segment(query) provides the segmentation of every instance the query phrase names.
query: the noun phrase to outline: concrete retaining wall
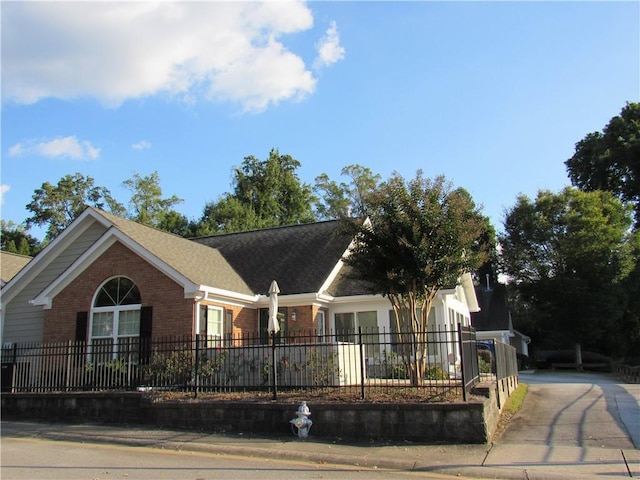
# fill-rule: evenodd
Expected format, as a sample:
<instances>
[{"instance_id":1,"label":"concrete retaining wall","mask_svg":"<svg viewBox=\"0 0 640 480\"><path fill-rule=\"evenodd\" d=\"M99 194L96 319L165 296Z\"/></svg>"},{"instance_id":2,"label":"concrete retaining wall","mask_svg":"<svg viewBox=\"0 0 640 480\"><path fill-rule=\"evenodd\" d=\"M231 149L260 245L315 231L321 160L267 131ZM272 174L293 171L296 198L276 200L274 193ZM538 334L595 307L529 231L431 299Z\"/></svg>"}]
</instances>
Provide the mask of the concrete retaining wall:
<instances>
[{"instance_id":1,"label":"concrete retaining wall","mask_svg":"<svg viewBox=\"0 0 640 480\"><path fill-rule=\"evenodd\" d=\"M292 434L289 420L295 417L296 404L273 402L246 402L169 401L155 402L147 394L130 392L110 393L3 394L1 400L2 416L6 419L35 419L51 421L89 422L151 425L169 428L194 429L216 433L238 432L269 435ZM313 423L310 435L321 438L339 438L358 441L379 440L404 440L427 443L450 443L481 444L490 442L499 418L499 389L493 384L479 389L478 393L484 397L476 397L468 402L433 404L429 403L401 404L338 404L309 402Z\"/></svg>"}]
</instances>

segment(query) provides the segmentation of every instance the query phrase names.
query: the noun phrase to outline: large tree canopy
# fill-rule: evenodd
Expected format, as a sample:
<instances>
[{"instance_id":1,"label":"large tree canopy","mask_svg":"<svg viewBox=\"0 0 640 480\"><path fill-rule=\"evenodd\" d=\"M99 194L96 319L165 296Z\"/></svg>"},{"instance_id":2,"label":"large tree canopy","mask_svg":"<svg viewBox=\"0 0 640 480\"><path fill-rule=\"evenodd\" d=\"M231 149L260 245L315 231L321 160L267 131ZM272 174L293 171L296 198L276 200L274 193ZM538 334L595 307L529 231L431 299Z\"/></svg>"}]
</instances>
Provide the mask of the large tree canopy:
<instances>
[{"instance_id":1,"label":"large tree canopy","mask_svg":"<svg viewBox=\"0 0 640 480\"><path fill-rule=\"evenodd\" d=\"M46 240L50 241L60 233L79 215L89 206L109 211L120 216L124 213L124 207L114 199L105 187L96 186L93 178L77 173L73 175L67 174L55 186L46 181L40 188L35 190L32 201L26 207L33 215L25 220L27 227L34 225L47 225Z\"/></svg>"},{"instance_id":2,"label":"large tree canopy","mask_svg":"<svg viewBox=\"0 0 640 480\"><path fill-rule=\"evenodd\" d=\"M317 216L322 219L340 218L346 216L358 218L365 218L368 213L369 198L377 189L381 180L380 175L374 174L369 168L358 165L348 165L342 169L341 174L348 177L350 181L338 183L330 179L326 172L316 177L314 191L320 195L316 205Z\"/></svg>"},{"instance_id":3,"label":"large tree canopy","mask_svg":"<svg viewBox=\"0 0 640 480\"><path fill-rule=\"evenodd\" d=\"M582 140L576 144L574 155L565 162L572 184L584 191L604 190L612 192L620 201L633 203L635 210L636 224L640 224L640 103L629 103L622 110L620 115L612 118L603 131L590 133Z\"/></svg>"},{"instance_id":4,"label":"large tree canopy","mask_svg":"<svg viewBox=\"0 0 640 480\"><path fill-rule=\"evenodd\" d=\"M129 210L126 217L142 224L178 233L187 223L186 219L171 208L183 201L175 195L163 199L158 172L156 171L149 175L142 177L137 173L130 179L124 181L123 186L131 192L131 198L129 202Z\"/></svg>"},{"instance_id":5,"label":"large tree canopy","mask_svg":"<svg viewBox=\"0 0 640 480\"><path fill-rule=\"evenodd\" d=\"M234 167L233 192L225 194L217 201L206 205L197 229L199 235L222 233L310 222L315 220L312 207L314 201L311 186L300 181L296 172L301 163L288 155L280 155L276 149L270 151L268 160L260 160L253 156L245 157L241 167Z\"/></svg>"},{"instance_id":6,"label":"large tree canopy","mask_svg":"<svg viewBox=\"0 0 640 480\"><path fill-rule=\"evenodd\" d=\"M413 384L421 384L425 373L427 354L426 334L429 314L437 292L441 289L455 286L463 274L473 272L486 258L485 248L480 244L486 222L468 193L462 189L453 189L444 177L424 179L420 170L414 179L407 181L396 173L370 197L370 223L346 218L345 225L358 241L344 260L352 272L352 276L370 286L371 293L380 294L388 297L395 313L398 335L404 335L413 348L402 354Z\"/></svg>"},{"instance_id":7,"label":"large tree canopy","mask_svg":"<svg viewBox=\"0 0 640 480\"><path fill-rule=\"evenodd\" d=\"M540 191L535 201L520 195L515 206L507 212L504 232L499 238L503 271L517 290L518 297L545 336L546 347L559 347L578 344L603 353L609 353L614 346L611 339L617 323L623 316L625 303L623 283L634 265L632 235L628 232L632 221L631 209L625 207L608 191L583 192L569 186L558 194L547 191Z\"/></svg>"}]
</instances>

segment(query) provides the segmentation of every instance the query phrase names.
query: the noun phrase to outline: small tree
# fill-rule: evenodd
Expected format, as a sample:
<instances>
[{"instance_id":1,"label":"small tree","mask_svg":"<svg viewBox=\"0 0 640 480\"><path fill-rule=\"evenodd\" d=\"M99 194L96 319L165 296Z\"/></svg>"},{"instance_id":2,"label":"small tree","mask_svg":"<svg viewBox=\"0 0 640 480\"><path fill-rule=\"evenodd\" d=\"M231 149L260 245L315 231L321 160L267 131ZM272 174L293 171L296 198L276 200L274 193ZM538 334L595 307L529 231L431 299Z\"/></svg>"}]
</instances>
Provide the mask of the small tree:
<instances>
[{"instance_id":1,"label":"small tree","mask_svg":"<svg viewBox=\"0 0 640 480\"><path fill-rule=\"evenodd\" d=\"M406 347L402 354L412 385L421 385L425 377L427 364L427 331L429 314L438 291L456 285L462 275L475 269L486 259L486 246L480 242L486 223L467 191L453 188L442 175L431 181L424 178L419 170L416 177L407 183L397 172L372 195L370 222L345 219L346 228L357 238L355 244L343 261L351 270L350 276L365 283L373 294L381 294L389 298L396 318L396 328L401 341Z\"/></svg>"}]
</instances>

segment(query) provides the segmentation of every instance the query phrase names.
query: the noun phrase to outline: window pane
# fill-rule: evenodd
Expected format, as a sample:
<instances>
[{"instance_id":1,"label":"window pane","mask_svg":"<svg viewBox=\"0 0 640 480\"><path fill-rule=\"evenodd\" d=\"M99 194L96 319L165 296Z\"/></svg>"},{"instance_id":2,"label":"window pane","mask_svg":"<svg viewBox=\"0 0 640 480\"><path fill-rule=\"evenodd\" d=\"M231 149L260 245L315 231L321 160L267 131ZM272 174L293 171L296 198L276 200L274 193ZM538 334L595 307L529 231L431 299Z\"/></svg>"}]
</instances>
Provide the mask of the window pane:
<instances>
[{"instance_id":1,"label":"window pane","mask_svg":"<svg viewBox=\"0 0 640 480\"><path fill-rule=\"evenodd\" d=\"M113 340L109 338L110 339L101 339L93 340L91 344L91 362L95 362L96 364L100 364L112 360L113 356L114 349Z\"/></svg>"},{"instance_id":2,"label":"window pane","mask_svg":"<svg viewBox=\"0 0 640 480\"><path fill-rule=\"evenodd\" d=\"M140 331L140 310L129 310L125 311L119 311L118 334L119 337L124 336L138 336Z\"/></svg>"},{"instance_id":3,"label":"window pane","mask_svg":"<svg viewBox=\"0 0 640 480\"><path fill-rule=\"evenodd\" d=\"M111 295L116 293L110 290L103 287L98 294L96 298L94 306L98 307L111 306L115 306L115 298Z\"/></svg>"},{"instance_id":4,"label":"window pane","mask_svg":"<svg viewBox=\"0 0 640 480\"><path fill-rule=\"evenodd\" d=\"M221 309L209 308L207 315L207 335L212 336L222 336L223 332L223 313Z\"/></svg>"},{"instance_id":5,"label":"window pane","mask_svg":"<svg viewBox=\"0 0 640 480\"><path fill-rule=\"evenodd\" d=\"M376 311L369 311L365 312L357 312L358 325L362 328L363 332L378 332L377 313Z\"/></svg>"},{"instance_id":6,"label":"window pane","mask_svg":"<svg viewBox=\"0 0 640 480\"><path fill-rule=\"evenodd\" d=\"M128 278L121 277L117 280L119 280L119 290L118 305L126 305L139 304L141 303L141 299L139 291L136 285Z\"/></svg>"},{"instance_id":7,"label":"window pane","mask_svg":"<svg viewBox=\"0 0 640 480\"><path fill-rule=\"evenodd\" d=\"M367 358L371 358L380 354L380 340L378 334L379 332L377 320L377 311L368 311L366 312L358 312L357 314L358 324L363 333L363 341L366 345L366 354Z\"/></svg>"},{"instance_id":8,"label":"window pane","mask_svg":"<svg viewBox=\"0 0 640 480\"><path fill-rule=\"evenodd\" d=\"M323 311L318 311L316 320L317 324L317 333L319 337L323 337L325 334L325 312ZM322 341L325 339L321 338L319 339Z\"/></svg>"},{"instance_id":9,"label":"window pane","mask_svg":"<svg viewBox=\"0 0 640 480\"><path fill-rule=\"evenodd\" d=\"M91 335L93 337L109 337L113 335L113 312L98 312L93 314L92 330Z\"/></svg>"},{"instance_id":10,"label":"window pane","mask_svg":"<svg viewBox=\"0 0 640 480\"><path fill-rule=\"evenodd\" d=\"M134 364L138 363L139 355L139 339L136 337L126 337L118 339L118 349L117 347L118 358L128 362L134 363Z\"/></svg>"},{"instance_id":11,"label":"window pane","mask_svg":"<svg viewBox=\"0 0 640 480\"><path fill-rule=\"evenodd\" d=\"M336 333L338 341L345 342L355 342L355 328L354 313L339 313L335 315L335 323Z\"/></svg>"}]
</instances>

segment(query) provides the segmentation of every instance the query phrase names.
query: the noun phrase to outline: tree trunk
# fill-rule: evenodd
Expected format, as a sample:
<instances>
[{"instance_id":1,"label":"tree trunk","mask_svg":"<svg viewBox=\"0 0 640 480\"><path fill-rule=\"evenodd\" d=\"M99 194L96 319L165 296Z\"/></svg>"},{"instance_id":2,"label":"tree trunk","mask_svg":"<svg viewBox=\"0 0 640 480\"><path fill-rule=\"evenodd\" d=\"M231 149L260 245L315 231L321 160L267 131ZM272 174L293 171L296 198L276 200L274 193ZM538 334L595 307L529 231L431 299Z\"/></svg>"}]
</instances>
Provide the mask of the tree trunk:
<instances>
[{"instance_id":1,"label":"tree trunk","mask_svg":"<svg viewBox=\"0 0 640 480\"><path fill-rule=\"evenodd\" d=\"M575 346L575 362L577 371L583 371L583 363L582 358L581 343L577 342L576 342L574 348Z\"/></svg>"}]
</instances>

